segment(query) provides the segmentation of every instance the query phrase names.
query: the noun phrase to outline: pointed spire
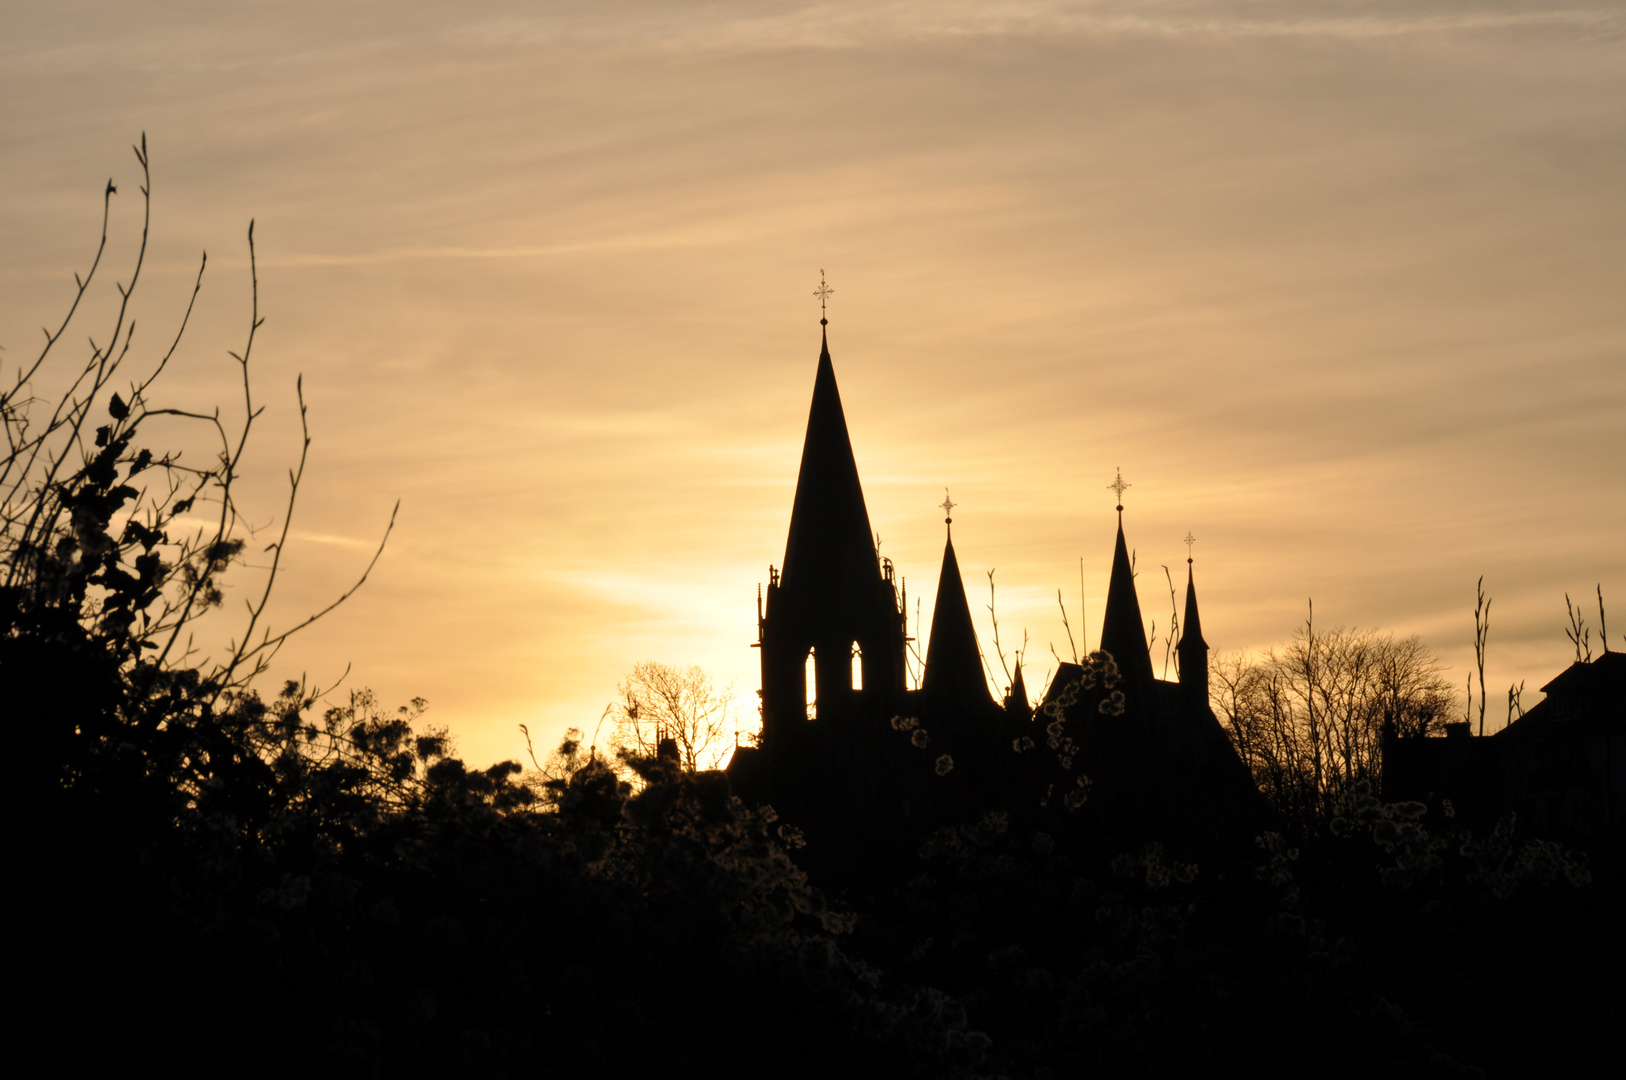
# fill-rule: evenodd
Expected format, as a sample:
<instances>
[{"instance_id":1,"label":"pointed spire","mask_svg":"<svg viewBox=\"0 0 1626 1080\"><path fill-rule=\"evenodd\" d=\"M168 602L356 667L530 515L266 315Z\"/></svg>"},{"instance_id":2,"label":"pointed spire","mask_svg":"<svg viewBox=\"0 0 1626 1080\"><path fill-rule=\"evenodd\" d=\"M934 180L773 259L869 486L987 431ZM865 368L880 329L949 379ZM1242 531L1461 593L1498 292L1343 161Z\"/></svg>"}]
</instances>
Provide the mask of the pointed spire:
<instances>
[{"instance_id":1,"label":"pointed spire","mask_svg":"<svg viewBox=\"0 0 1626 1080\"><path fill-rule=\"evenodd\" d=\"M1188 557L1188 586L1182 625L1182 636L1177 646L1182 651L1190 647L1207 650L1208 646L1202 635L1198 606L1194 583L1194 576L1191 564L1192 560Z\"/></svg>"},{"instance_id":2,"label":"pointed spire","mask_svg":"<svg viewBox=\"0 0 1626 1080\"><path fill-rule=\"evenodd\" d=\"M1188 583L1182 636L1176 647L1180 668L1179 682L1184 696L1192 706L1199 708L1207 707L1209 692L1208 656L1209 648L1202 635L1198 605L1194 584L1193 559L1188 555ZM1188 532L1187 546L1195 541Z\"/></svg>"},{"instance_id":3,"label":"pointed spire","mask_svg":"<svg viewBox=\"0 0 1626 1080\"><path fill-rule=\"evenodd\" d=\"M977 642L962 579L951 537L946 542L932 624L922 688L926 695L964 707L993 705L983 672L981 654Z\"/></svg>"},{"instance_id":4,"label":"pointed spire","mask_svg":"<svg viewBox=\"0 0 1626 1080\"><path fill-rule=\"evenodd\" d=\"M872 534L825 333L821 332L821 348L780 582L788 599L798 595L817 598L819 609L839 617L869 610L881 580Z\"/></svg>"},{"instance_id":5,"label":"pointed spire","mask_svg":"<svg viewBox=\"0 0 1626 1080\"><path fill-rule=\"evenodd\" d=\"M1012 683L1005 702L1006 712L1015 719L1024 720L1031 718L1033 710L1026 691L1020 654L1018 654Z\"/></svg>"},{"instance_id":6,"label":"pointed spire","mask_svg":"<svg viewBox=\"0 0 1626 1080\"><path fill-rule=\"evenodd\" d=\"M1144 630L1144 625L1134 584L1132 567L1120 518L1105 610L1102 621L1101 648L1113 656L1120 670L1132 685L1149 684L1154 677Z\"/></svg>"}]
</instances>

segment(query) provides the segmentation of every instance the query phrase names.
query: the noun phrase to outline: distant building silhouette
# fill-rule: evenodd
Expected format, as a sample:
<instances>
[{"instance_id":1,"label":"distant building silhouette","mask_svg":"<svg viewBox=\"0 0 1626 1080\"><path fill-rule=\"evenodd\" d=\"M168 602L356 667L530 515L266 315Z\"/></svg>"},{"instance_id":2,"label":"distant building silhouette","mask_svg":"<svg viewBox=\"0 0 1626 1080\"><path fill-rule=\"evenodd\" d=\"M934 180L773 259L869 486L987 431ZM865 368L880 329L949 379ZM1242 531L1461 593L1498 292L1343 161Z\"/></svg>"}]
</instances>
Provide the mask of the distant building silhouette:
<instances>
[{"instance_id":1,"label":"distant building silhouette","mask_svg":"<svg viewBox=\"0 0 1626 1080\"><path fill-rule=\"evenodd\" d=\"M1449 798L1457 815L1478 832L1493 827L1504 814L1515 813L1519 827L1546 837L1589 843L1606 836L1618 839L1626 822L1626 654L1607 652L1589 662L1577 661L1541 688L1546 697L1501 731L1486 737L1473 737L1468 723L1451 724L1445 738L1398 738L1388 730L1383 741L1383 795L1388 800Z\"/></svg>"},{"instance_id":2,"label":"distant building silhouette","mask_svg":"<svg viewBox=\"0 0 1626 1080\"><path fill-rule=\"evenodd\" d=\"M1177 684L1155 679L1120 518L1101 640L1102 652L1084 664L1062 664L1036 711L1028 702L1020 661L1003 704L991 697L950 530L950 518L921 686L907 687L907 602L891 565L876 550L825 334L822 342L783 564L770 570L766 592L758 601L762 726L759 746L738 748L727 770L737 794L771 804L810 830L871 847L995 805L1061 803L1081 772L1090 776L1090 820L1104 836L1158 840L1205 851L1251 837L1264 803L1208 704L1207 654L1190 570ZM1058 718L1079 740L1064 752L1072 767L1057 766Z\"/></svg>"}]
</instances>

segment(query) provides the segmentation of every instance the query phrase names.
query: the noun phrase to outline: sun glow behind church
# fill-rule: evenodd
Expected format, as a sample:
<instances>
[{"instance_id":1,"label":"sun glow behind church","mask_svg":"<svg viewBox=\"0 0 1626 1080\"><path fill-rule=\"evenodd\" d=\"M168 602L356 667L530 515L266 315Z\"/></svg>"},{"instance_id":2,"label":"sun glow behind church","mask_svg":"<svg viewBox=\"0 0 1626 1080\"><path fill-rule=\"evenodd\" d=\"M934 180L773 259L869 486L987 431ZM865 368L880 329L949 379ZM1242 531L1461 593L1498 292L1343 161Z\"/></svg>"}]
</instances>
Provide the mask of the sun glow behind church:
<instances>
[{"instance_id":1,"label":"sun glow behind church","mask_svg":"<svg viewBox=\"0 0 1626 1080\"><path fill-rule=\"evenodd\" d=\"M873 527L910 590L911 626L931 626L945 484L954 492L954 539L980 641L995 670L985 571L995 572L1002 646L1041 669L1070 654L1056 591L1082 644L1098 632L1113 538L1113 467L1131 481L1124 517L1146 619L1167 628L1166 565L1177 584L1192 532L1209 642L1218 650L1265 647L1286 637L1312 595L1320 618L1421 634L1465 672L1475 577L1494 595L1491 688L1563 666L1563 595L1626 597L1626 471L1617 447L1626 422L1626 202L1626 25L1617 6L1462 5L1422 18L1409 5L1134 4L638 5L593 10L506 5L314 8L288 3L225 15L54 5L9 13L0 133L6 148L0 335L7 367L22 357L93 246L101 181L120 180L110 261L122 267L136 235L129 142L146 129L154 149L155 220L137 344L158 340L183 306L199 249L212 255L200 308L172 372L181 405L227 402L248 299L242 229L256 217L264 329L255 506L272 516L296 433L290 386L303 371L316 443L280 597L291 622L341 591L400 496L402 517L374 580L338 615L288 647L278 672L371 685L390 702L422 694L475 761L518 754L517 722L546 737L593 721L634 661L698 662L750 706L757 686L754 594L783 549L818 348L818 268L830 270L831 347Z\"/></svg>"}]
</instances>

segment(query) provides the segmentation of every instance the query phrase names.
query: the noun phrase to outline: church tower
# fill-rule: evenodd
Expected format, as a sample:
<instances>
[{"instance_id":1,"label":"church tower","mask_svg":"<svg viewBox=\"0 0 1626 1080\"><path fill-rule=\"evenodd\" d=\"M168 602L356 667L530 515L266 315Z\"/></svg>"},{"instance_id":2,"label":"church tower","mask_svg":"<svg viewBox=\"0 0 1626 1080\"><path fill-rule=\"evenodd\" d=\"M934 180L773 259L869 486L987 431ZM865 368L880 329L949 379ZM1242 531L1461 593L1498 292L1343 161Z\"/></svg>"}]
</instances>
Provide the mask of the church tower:
<instances>
[{"instance_id":1,"label":"church tower","mask_svg":"<svg viewBox=\"0 0 1626 1080\"><path fill-rule=\"evenodd\" d=\"M762 683L763 749L772 757L802 740L805 731L816 726L830 740L851 744L855 728L867 720L882 723L905 689L905 627L890 567L878 558L825 334L821 334L821 348L783 563L780 569L771 568L765 607L759 614Z\"/></svg>"}]
</instances>

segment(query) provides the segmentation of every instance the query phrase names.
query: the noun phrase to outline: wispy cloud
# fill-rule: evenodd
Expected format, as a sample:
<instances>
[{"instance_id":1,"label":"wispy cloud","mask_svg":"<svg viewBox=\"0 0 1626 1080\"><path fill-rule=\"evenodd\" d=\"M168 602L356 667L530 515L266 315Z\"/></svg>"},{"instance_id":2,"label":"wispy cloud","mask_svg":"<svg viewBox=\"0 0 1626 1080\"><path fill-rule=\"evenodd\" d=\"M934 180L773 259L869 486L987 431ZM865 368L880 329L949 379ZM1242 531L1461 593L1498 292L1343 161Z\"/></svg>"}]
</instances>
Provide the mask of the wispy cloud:
<instances>
[{"instance_id":1,"label":"wispy cloud","mask_svg":"<svg viewBox=\"0 0 1626 1080\"><path fill-rule=\"evenodd\" d=\"M371 540L349 536L311 532L291 528L289 535L290 539L297 542L304 542L353 550L370 552L377 549L379 542L376 538Z\"/></svg>"},{"instance_id":2,"label":"wispy cloud","mask_svg":"<svg viewBox=\"0 0 1626 1080\"><path fill-rule=\"evenodd\" d=\"M274 255L257 259L260 266L290 268L363 266L421 261L546 259L591 252L677 249L715 244L723 236L720 229L708 234L696 230L647 232L609 236L573 242L542 245L510 245L486 247L456 246L422 246L390 248L358 253L298 253ZM219 260L220 265L247 265L247 259L228 259Z\"/></svg>"},{"instance_id":3,"label":"wispy cloud","mask_svg":"<svg viewBox=\"0 0 1626 1080\"><path fill-rule=\"evenodd\" d=\"M1366 4L1312 4L1016 2L997 3L902 0L891 3L817 3L786 10L778 5L718 5L699 10L598 9L577 14L503 18L475 23L456 30L454 38L478 44L637 45L725 50L793 48L853 49L883 44L951 39L1176 37L1181 38L1310 37L1360 39L1549 27L1619 33L1626 24L1626 14L1616 7L1583 5L1542 12L1504 5L1462 8L1446 13L1420 13L1416 5L1395 5L1386 10Z\"/></svg>"}]
</instances>

